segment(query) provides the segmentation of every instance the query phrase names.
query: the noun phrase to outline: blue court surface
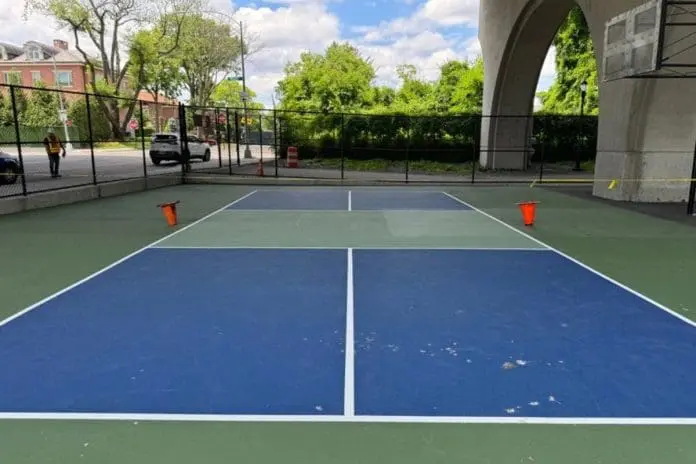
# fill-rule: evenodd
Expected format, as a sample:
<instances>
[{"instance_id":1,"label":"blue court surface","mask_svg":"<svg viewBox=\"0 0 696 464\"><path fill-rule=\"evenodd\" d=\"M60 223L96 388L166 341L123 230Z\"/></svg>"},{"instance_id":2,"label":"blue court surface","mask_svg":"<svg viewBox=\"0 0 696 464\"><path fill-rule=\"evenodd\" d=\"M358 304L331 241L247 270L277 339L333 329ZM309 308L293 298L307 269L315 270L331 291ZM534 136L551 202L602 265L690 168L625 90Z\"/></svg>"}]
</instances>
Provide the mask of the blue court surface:
<instances>
[{"instance_id":1,"label":"blue court surface","mask_svg":"<svg viewBox=\"0 0 696 464\"><path fill-rule=\"evenodd\" d=\"M279 420L429 420L469 420L513 421L525 418L588 421L606 419L696 419L696 328L648 300L551 249L456 249L354 248L348 249L254 248L254 237L248 237L248 248L168 247L165 239L0 326L0 416L16 418L28 413L57 417L65 413L122 415L218 415L241 420L272 416ZM456 215L486 215L481 211L440 192L357 189L259 190L188 229L225 215L233 221L237 210L284 210L367 211L376 216L394 208L424 215L431 209ZM491 227L507 227L492 219Z\"/></svg>"}]
</instances>

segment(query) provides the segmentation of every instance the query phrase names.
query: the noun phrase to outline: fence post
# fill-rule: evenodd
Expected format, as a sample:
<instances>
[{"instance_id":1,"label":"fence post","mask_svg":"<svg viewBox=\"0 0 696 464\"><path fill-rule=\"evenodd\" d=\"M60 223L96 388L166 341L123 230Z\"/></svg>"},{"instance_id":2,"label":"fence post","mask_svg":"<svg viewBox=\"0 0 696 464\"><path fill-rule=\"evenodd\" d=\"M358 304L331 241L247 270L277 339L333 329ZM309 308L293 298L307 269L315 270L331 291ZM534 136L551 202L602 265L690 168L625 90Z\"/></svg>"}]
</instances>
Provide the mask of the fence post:
<instances>
[{"instance_id":1,"label":"fence post","mask_svg":"<svg viewBox=\"0 0 696 464\"><path fill-rule=\"evenodd\" d=\"M279 154L278 137L277 129L278 131L277 122L277 112L274 106L273 111L273 135L274 157L274 161L275 177L278 178L279 174L278 158Z\"/></svg>"},{"instance_id":2,"label":"fence post","mask_svg":"<svg viewBox=\"0 0 696 464\"><path fill-rule=\"evenodd\" d=\"M690 178L690 182L689 195L687 207L687 215L694 215L694 212L696 200L696 153L696 144L694 150L694 156L692 162L692 169Z\"/></svg>"},{"instance_id":3,"label":"fence post","mask_svg":"<svg viewBox=\"0 0 696 464\"><path fill-rule=\"evenodd\" d=\"M221 134L219 128L220 113L218 108L216 106L215 111L215 133L217 148L218 150L219 168L223 168L222 157L222 149L221 145L222 139Z\"/></svg>"},{"instance_id":4,"label":"fence post","mask_svg":"<svg viewBox=\"0 0 696 464\"><path fill-rule=\"evenodd\" d=\"M145 140L144 114L143 109L143 105L142 100L139 100L139 121L141 141L141 145L143 165L143 172L145 179L148 176L147 169L146 151Z\"/></svg>"},{"instance_id":5,"label":"fence post","mask_svg":"<svg viewBox=\"0 0 696 464\"><path fill-rule=\"evenodd\" d=\"M93 179L93 184L97 186L96 164L95 160L94 147L93 128L92 125L91 108L91 104L89 94L85 94L86 104L86 110L88 126L89 142L91 162L92 173Z\"/></svg>"},{"instance_id":6,"label":"fence post","mask_svg":"<svg viewBox=\"0 0 696 464\"><path fill-rule=\"evenodd\" d=\"M482 126L484 116L480 115L474 120L476 121L474 125L475 130L474 135L474 146L472 152L472 161L471 184L475 184L476 170L477 164L480 157L480 146Z\"/></svg>"},{"instance_id":7,"label":"fence post","mask_svg":"<svg viewBox=\"0 0 696 464\"><path fill-rule=\"evenodd\" d=\"M23 157L21 143L18 113L16 102L15 90L15 86L10 86L11 99L13 119L15 127L15 131L16 143L21 173L21 177L22 195L27 196L26 173L25 167L23 161Z\"/></svg>"},{"instance_id":8,"label":"fence post","mask_svg":"<svg viewBox=\"0 0 696 464\"><path fill-rule=\"evenodd\" d=\"M345 132L344 117L344 113L341 113L340 135L340 139L341 161L340 166L341 180L344 180L345 158Z\"/></svg>"},{"instance_id":9,"label":"fence post","mask_svg":"<svg viewBox=\"0 0 696 464\"><path fill-rule=\"evenodd\" d=\"M411 133L411 118L407 116L406 123L407 121L406 132L406 149L405 172L405 182L408 183L409 181L409 165L410 155Z\"/></svg>"},{"instance_id":10,"label":"fence post","mask_svg":"<svg viewBox=\"0 0 696 464\"><path fill-rule=\"evenodd\" d=\"M226 136L228 156L228 161L229 165L228 167L229 171L229 175L232 175L232 165L231 146L231 142L230 129L231 127L229 119L230 115L228 106L225 109L225 116L226 125L225 123L226 132Z\"/></svg>"},{"instance_id":11,"label":"fence post","mask_svg":"<svg viewBox=\"0 0 696 464\"><path fill-rule=\"evenodd\" d=\"M547 119L545 116L541 116L541 137L538 138L538 140L541 144L540 149L540 160L539 183L542 184L544 177L545 157L545 151L547 132Z\"/></svg>"},{"instance_id":12,"label":"fence post","mask_svg":"<svg viewBox=\"0 0 696 464\"><path fill-rule=\"evenodd\" d=\"M189 166L188 165L189 161L188 156L188 143L186 117L186 112L184 104L180 103L179 106L179 120L180 118L179 127L180 145L181 155L182 179L185 179L185 175L188 171Z\"/></svg>"},{"instance_id":13,"label":"fence post","mask_svg":"<svg viewBox=\"0 0 696 464\"><path fill-rule=\"evenodd\" d=\"M236 150L237 166L241 166L240 151L240 142L239 119L239 114L237 110L235 110L235 138Z\"/></svg>"},{"instance_id":14,"label":"fence post","mask_svg":"<svg viewBox=\"0 0 696 464\"><path fill-rule=\"evenodd\" d=\"M259 139L260 157L260 161L263 165L263 114L262 110L259 110Z\"/></svg>"}]
</instances>

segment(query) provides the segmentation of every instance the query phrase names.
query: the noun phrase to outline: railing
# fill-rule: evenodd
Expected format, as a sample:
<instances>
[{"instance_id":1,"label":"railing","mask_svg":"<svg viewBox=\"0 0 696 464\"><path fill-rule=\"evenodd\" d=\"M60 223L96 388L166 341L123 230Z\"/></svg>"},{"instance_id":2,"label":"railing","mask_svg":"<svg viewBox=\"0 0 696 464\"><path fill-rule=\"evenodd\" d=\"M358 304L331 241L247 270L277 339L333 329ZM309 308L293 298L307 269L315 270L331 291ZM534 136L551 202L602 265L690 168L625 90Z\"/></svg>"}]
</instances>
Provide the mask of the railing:
<instances>
[{"instance_id":1,"label":"railing","mask_svg":"<svg viewBox=\"0 0 696 464\"><path fill-rule=\"evenodd\" d=\"M188 106L34 87L0 86L3 96L0 108L0 150L15 158L18 169L15 178L9 167L12 162L0 160L0 196L27 195L44 191L154 176L207 175L257 176L262 165L264 176L397 182L479 183L550 182L557 180L591 183L596 152L597 118L550 115L488 117L475 114L423 116L388 114L330 114L294 111ZM66 145L67 156L60 159L60 178L51 176L44 140L49 132L54 132ZM155 133L166 133L179 136L174 156L167 160L152 143ZM495 125L498 139L507 143L490 146L479 138L483 124ZM288 147L296 147L299 155L299 168L287 167L286 158Z\"/></svg>"}]
</instances>

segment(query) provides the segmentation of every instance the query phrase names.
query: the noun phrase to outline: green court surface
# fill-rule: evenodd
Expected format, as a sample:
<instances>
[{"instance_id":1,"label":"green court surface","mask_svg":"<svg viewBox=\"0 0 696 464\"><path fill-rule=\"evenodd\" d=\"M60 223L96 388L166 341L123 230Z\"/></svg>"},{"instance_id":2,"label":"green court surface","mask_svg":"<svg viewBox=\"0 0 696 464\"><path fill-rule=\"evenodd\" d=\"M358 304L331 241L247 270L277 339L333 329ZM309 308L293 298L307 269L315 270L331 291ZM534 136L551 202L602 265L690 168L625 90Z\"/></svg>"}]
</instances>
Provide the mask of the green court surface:
<instances>
[{"instance_id":1,"label":"green court surface","mask_svg":"<svg viewBox=\"0 0 696 464\"><path fill-rule=\"evenodd\" d=\"M195 422L46 420L0 420L0 463L227 463L233 462L266 463L488 463L493 464L548 463L666 464L696 461L696 426L477 424ZM156 205L168 200L180 200L180 228L197 220L254 190L250 187L212 186L181 186L0 218L0 252L7 258L0 274L0 321L170 233ZM503 222L522 229L517 201L540 200L537 226L524 232L691 319L696 319L696 228L540 188L478 187L442 188ZM505 227L490 227L495 220L481 214L459 215L435 211L240 211L212 218L158 243L162 247L195 247L440 248L537 248L541 245Z\"/></svg>"},{"instance_id":2,"label":"green court surface","mask_svg":"<svg viewBox=\"0 0 696 464\"><path fill-rule=\"evenodd\" d=\"M162 242L160 246L181 247L193 246L210 247L252 247L256 248L280 246L286 247L347 248L382 248L399 247L426 248L469 247L510 248L539 248L538 244L511 230L501 227L495 227L495 221L482 215L454 215L450 212L429 211L238 211L233 214L217 215L191 229L186 230Z\"/></svg>"}]
</instances>

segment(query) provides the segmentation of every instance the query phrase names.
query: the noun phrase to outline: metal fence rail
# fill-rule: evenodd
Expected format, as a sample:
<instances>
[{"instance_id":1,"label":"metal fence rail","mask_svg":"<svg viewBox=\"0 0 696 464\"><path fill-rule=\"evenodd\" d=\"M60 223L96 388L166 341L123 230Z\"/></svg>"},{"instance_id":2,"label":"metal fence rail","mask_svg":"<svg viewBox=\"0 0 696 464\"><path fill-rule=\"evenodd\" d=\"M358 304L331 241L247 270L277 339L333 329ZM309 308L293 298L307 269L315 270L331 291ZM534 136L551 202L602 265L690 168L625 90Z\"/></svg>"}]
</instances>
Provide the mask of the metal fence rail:
<instances>
[{"instance_id":1,"label":"metal fence rail","mask_svg":"<svg viewBox=\"0 0 696 464\"><path fill-rule=\"evenodd\" d=\"M35 87L0 85L0 151L7 153L0 158L0 196L30 195L37 192L163 175L263 176L382 182L489 184L507 183L590 184L594 178L594 164L597 154L598 117L536 114L525 116L489 116L477 114L444 115L358 114L219 107L195 107L167 101L141 101L111 96ZM67 155L61 162L61 178L51 178L44 142L47 132L55 132L66 145ZM484 126L494 128L497 135L494 147L480 137ZM298 167L288 167L287 153L290 146L297 150L299 161ZM689 207L693 209L696 184L692 181L688 184ZM158 142L158 137L174 137L175 143L163 148ZM173 150L174 156L160 159L161 151ZM503 166L487 170L486 166Z\"/></svg>"}]
</instances>

